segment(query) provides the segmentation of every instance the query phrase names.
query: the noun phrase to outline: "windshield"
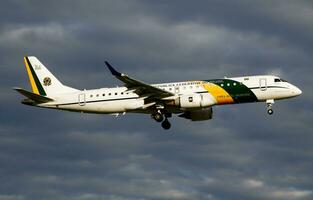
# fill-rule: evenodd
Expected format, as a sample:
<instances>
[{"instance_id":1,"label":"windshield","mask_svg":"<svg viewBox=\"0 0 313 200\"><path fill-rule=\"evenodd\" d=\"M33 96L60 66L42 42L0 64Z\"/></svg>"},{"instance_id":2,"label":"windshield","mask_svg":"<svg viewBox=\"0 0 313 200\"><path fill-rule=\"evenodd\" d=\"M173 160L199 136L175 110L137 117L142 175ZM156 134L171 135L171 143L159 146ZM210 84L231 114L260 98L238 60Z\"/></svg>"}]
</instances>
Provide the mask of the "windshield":
<instances>
[{"instance_id":1,"label":"windshield","mask_svg":"<svg viewBox=\"0 0 313 200\"><path fill-rule=\"evenodd\" d=\"M276 78L275 77L274 82L287 82L287 81L283 79Z\"/></svg>"}]
</instances>

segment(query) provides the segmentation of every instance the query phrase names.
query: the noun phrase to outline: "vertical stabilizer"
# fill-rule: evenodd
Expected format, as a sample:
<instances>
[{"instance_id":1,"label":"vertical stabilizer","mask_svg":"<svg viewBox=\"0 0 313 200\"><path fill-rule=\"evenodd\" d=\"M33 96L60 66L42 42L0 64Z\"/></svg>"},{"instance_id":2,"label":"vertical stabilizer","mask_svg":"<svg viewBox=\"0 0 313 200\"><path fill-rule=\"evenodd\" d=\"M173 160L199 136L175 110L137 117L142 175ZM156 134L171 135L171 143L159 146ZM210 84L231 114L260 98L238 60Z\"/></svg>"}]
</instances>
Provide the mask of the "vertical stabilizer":
<instances>
[{"instance_id":1,"label":"vertical stabilizer","mask_svg":"<svg viewBox=\"0 0 313 200\"><path fill-rule=\"evenodd\" d=\"M48 96L60 94L74 92L79 90L65 86L47 69L37 58L33 56L28 56L30 57L24 57L24 61L32 89L33 93L44 96Z\"/></svg>"}]
</instances>

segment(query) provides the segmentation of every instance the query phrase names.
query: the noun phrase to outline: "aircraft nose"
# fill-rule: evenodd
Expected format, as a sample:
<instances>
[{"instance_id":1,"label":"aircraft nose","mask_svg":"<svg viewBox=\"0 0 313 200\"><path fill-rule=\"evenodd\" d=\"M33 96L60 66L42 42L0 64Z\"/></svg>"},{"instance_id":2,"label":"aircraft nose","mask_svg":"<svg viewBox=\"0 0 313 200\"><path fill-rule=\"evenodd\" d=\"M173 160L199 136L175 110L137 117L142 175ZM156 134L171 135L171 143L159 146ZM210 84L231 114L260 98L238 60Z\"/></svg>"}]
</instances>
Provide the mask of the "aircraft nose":
<instances>
[{"instance_id":1,"label":"aircraft nose","mask_svg":"<svg viewBox=\"0 0 313 200\"><path fill-rule=\"evenodd\" d=\"M293 93L296 95L294 96L298 96L302 94L302 92L298 87L294 86Z\"/></svg>"}]
</instances>

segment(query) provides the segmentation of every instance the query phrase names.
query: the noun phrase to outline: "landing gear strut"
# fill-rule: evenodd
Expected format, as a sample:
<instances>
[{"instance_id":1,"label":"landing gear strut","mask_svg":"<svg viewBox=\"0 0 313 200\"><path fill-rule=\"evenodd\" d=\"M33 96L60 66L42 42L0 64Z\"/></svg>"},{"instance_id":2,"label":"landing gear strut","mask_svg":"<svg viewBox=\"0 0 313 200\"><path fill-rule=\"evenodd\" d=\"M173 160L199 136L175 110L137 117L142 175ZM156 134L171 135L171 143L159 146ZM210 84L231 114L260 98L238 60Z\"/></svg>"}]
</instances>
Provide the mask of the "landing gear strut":
<instances>
[{"instance_id":1,"label":"landing gear strut","mask_svg":"<svg viewBox=\"0 0 313 200\"><path fill-rule=\"evenodd\" d=\"M267 113L270 115L272 115L274 112L272 108L273 104L274 104L274 100L268 100L266 101L267 107Z\"/></svg>"}]
</instances>

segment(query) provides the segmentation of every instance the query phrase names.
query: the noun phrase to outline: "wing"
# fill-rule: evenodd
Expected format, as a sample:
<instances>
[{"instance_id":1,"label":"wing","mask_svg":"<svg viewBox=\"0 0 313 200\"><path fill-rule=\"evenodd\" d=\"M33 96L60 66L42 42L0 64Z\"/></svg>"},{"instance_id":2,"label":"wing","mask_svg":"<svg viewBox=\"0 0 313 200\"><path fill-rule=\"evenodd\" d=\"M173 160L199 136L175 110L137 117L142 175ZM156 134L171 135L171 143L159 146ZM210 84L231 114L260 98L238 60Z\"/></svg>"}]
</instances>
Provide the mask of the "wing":
<instances>
[{"instance_id":1,"label":"wing","mask_svg":"<svg viewBox=\"0 0 313 200\"><path fill-rule=\"evenodd\" d=\"M128 75L121 73L117 71L106 61L105 60L105 64L113 75L118 79L121 80L128 89L129 90L134 90L134 92L140 96L146 96L147 98L154 99L160 99L172 96L175 96L175 94L161 89L145 83L143 82L130 77Z\"/></svg>"}]
</instances>

